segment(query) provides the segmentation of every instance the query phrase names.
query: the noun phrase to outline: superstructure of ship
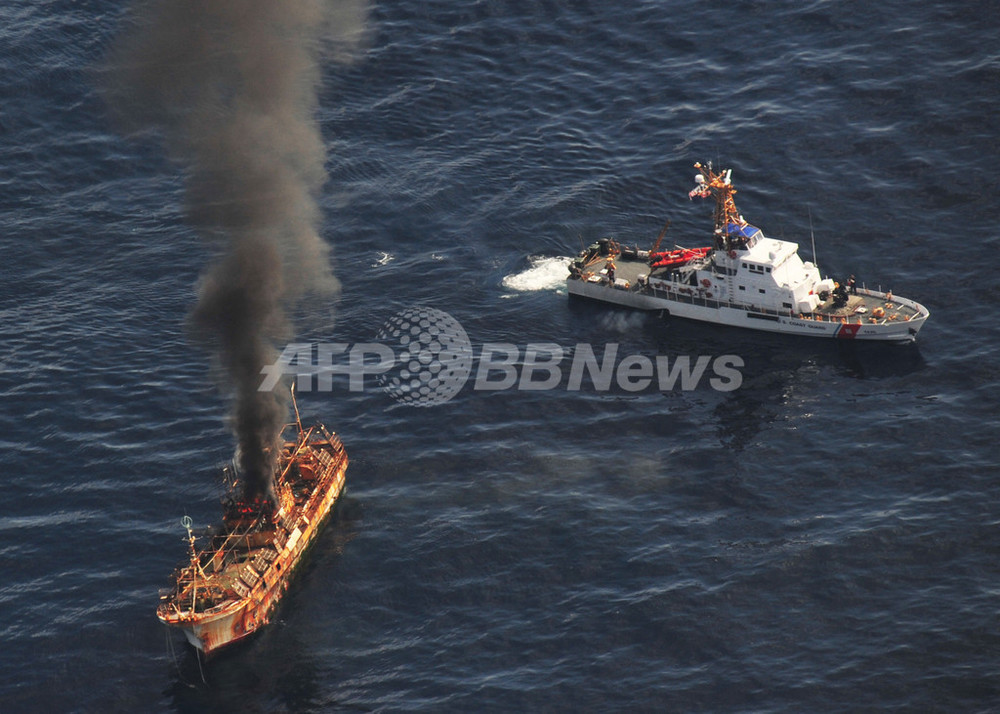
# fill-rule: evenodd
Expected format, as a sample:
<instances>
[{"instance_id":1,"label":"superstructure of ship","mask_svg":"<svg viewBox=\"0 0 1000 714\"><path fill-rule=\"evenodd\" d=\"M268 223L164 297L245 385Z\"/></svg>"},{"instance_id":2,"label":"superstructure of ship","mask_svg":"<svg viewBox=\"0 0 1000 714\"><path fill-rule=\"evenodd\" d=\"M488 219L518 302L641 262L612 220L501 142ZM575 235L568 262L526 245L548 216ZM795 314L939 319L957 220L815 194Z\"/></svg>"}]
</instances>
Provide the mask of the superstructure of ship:
<instances>
[{"instance_id":1,"label":"superstructure of ship","mask_svg":"<svg viewBox=\"0 0 1000 714\"><path fill-rule=\"evenodd\" d=\"M649 251L622 245L612 239L603 239L583 250L569 266L568 293L635 309L661 311L666 314L699 321L781 333L860 340L912 342L928 318L929 310L915 301L858 285L852 275L841 282L821 277L818 266L798 256L798 243L766 237L761 229L749 224L736 209L731 170L716 171L697 162L696 186L688 197L715 198L714 229L709 246L660 250L666 227Z\"/></svg>"},{"instance_id":2,"label":"superstructure of ship","mask_svg":"<svg viewBox=\"0 0 1000 714\"><path fill-rule=\"evenodd\" d=\"M190 517L181 522L188 528L190 559L174 572L174 586L162 593L156 616L167 626L179 628L193 647L207 655L252 635L269 622L307 548L315 540L344 487L348 457L340 439L320 424L303 429L296 407L296 422L285 427L274 476L275 499L247 500L239 495L238 478L233 465L224 470L231 487L224 501L223 524L197 539L192 533Z\"/></svg>"}]
</instances>

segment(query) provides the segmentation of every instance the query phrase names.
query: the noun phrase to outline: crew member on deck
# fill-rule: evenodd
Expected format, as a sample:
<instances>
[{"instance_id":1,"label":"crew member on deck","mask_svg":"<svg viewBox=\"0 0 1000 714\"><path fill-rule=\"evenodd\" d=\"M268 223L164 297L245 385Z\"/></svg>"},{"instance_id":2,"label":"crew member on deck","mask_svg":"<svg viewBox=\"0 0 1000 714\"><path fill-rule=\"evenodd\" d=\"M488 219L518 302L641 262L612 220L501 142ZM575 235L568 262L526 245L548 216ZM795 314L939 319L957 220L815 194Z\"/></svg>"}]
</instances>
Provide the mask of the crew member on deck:
<instances>
[{"instance_id":1,"label":"crew member on deck","mask_svg":"<svg viewBox=\"0 0 1000 714\"><path fill-rule=\"evenodd\" d=\"M616 267L613 258L609 258L606 263L605 267L608 279L611 284L614 284L615 278L615 273Z\"/></svg>"},{"instance_id":2,"label":"crew member on deck","mask_svg":"<svg viewBox=\"0 0 1000 714\"><path fill-rule=\"evenodd\" d=\"M856 281L855 277L853 274L849 276L847 283L849 290L850 294L855 295L857 294Z\"/></svg>"}]
</instances>

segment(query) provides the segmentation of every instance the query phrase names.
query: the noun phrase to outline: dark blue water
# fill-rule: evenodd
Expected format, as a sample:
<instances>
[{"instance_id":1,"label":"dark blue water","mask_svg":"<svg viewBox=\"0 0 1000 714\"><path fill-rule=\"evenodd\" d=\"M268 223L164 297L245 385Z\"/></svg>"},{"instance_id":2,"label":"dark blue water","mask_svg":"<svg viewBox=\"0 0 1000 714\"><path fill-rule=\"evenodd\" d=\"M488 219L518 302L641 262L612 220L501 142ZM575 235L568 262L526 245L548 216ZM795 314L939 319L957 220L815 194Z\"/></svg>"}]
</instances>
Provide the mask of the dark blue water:
<instances>
[{"instance_id":1,"label":"dark blue water","mask_svg":"<svg viewBox=\"0 0 1000 714\"><path fill-rule=\"evenodd\" d=\"M370 341L387 318L418 304L455 316L476 346L487 342L621 345L622 354L742 357L740 389L646 390L463 391L447 404L423 409L398 405L372 381L363 392L304 393L300 408L339 431L350 451L349 490L271 628L247 647L204 668L173 638L176 660L154 614L158 591L184 553L181 515L207 525L220 515L214 468L233 453L225 400L208 373L208 356L188 340L185 322L208 251L183 220L181 173L154 138L121 139L97 93L97 66L120 26L119 2L10 0L0 11L0 240L3 246L0 384L3 496L0 512L0 711L993 711L1000 705L998 392L1000 373L998 193L1000 21L991 2L829 2L397 2L370 7L366 42L354 63L326 65L319 118L330 155L322 205L342 297L303 305L295 333L302 342ZM530 268L607 234L648 245L669 216L676 239L708 225L710 207L686 200L697 159L733 167L743 214L771 234L800 241L807 256L812 221L821 268L920 300L933 313L916 347L849 346L714 328L573 302Z\"/></svg>"}]
</instances>

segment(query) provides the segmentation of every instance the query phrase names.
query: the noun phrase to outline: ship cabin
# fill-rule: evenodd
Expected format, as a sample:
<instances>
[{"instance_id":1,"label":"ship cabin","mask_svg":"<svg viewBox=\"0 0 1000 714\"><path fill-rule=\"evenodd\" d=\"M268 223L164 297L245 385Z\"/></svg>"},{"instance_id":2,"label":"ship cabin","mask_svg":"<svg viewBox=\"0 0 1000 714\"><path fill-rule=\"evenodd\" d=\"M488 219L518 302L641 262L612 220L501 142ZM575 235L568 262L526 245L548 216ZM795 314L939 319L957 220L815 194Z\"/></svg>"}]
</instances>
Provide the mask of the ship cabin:
<instances>
[{"instance_id":1,"label":"ship cabin","mask_svg":"<svg viewBox=\"0 0 1000 714\"><path fill-rule=\"evenodd\" d=\"M820 303L816 289L820 282L819 270L812 262L803 262L797 253L798 243L766 237L760 229L749 225L738 227L731 224L729 228L731 250L716 250L712 262L699 271L698 280L700 285L720 300L750 305L781 313L811 313Z\"/></svg>"}]
</instances>

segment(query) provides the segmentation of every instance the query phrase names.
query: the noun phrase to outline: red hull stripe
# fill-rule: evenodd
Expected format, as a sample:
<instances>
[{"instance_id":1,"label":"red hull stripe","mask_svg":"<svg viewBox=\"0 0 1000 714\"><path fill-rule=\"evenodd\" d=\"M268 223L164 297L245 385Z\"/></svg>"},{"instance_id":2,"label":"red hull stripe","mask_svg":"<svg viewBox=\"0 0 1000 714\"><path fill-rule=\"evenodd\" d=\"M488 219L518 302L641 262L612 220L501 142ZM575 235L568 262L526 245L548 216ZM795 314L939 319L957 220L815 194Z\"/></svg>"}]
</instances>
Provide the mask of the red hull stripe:
<instances>
[{"instance_id":1,"label":"red hull stripe","mask_svg":"<svg viewBox=\"0 0 1000 714\"><path fill-rule=\"evenodd\" d=\"M837 338L854 339L862 324L842 324L835 334Z\"/></svg>"}]
</instances>

